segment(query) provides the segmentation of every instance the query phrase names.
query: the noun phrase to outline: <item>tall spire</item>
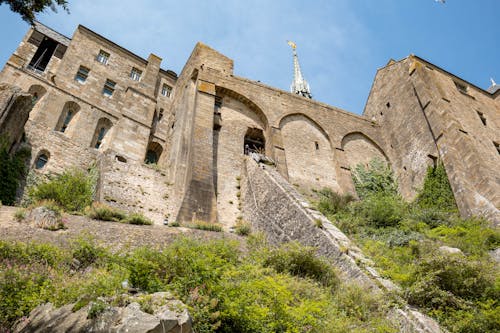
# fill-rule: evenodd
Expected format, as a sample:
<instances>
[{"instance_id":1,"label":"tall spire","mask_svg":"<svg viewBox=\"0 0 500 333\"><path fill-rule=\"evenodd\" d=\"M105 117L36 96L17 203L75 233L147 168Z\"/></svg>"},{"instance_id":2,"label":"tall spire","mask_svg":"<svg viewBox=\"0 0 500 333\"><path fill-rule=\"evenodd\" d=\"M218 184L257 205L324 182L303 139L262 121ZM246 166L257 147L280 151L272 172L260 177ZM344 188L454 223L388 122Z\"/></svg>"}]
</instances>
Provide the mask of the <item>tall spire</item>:
<instances>
[{"instance_id":1,"label":"tall spire","mask_svg":"<svg viewBox=\"0 0 500 333\"><path fill-rule=\"evenodd\" d=\"M308 98L312 98L309 85L302 75L297 54L296 49L296 45L293 41L288 41L288 45L290 45L293 51L294 73L294 79L291 85L291 92L302 96Z\"/></svg>"}]
</instances>

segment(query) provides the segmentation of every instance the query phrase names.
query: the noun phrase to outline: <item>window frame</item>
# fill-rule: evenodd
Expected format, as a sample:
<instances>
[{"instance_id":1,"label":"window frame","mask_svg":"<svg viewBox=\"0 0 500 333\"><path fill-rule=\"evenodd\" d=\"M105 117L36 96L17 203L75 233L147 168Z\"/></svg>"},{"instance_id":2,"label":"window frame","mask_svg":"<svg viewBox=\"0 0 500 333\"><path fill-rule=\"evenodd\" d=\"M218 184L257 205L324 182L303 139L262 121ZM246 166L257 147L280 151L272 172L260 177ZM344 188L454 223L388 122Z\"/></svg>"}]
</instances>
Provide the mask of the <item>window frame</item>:
<instances>
[{"instance_id":1,"label":"window frame","mask_svg":"<svg viewBox=\"0 0 500 333\"><path fill-rule=\"evenodd\" d=\"M75 76L75 81L76 81L81 84L83 84L86 82L90 72L90 68L86 67L87 66L80 65ZM86 74L85 72L86 70Z\"/></svg>"},{"instance_id":2,"label":"window frame","mask_svg":"<svg viewBox=\"0 0 500 333\"><path fill-rule=\"evenodd\" d=\"M109 59L110 57L110 53L105 51L101 49L98 54L96 58L96 61L104 65L108 65Z\"/></svg>"},{"instance_id":3,"label":"window frame","mask_svg":"<svg viewBox=\"0 0 500 333\"><path fill-rule=\"evenodd\" d=\"M104 96L109 97L109 98L112 97L116 89L116 82L110 79L106 79L102 92Z\"/></svg>"},{"instance_id":4,"label":"window frame","mask_svg":"<svg viewBox=\"0 0 500 333\"><path fill-rule=\"evenodd\" d=\"M132 67L129 77L134 81L140 82L139 81L141 80L143 72L139 69L135 67Z\"/></svg>"},{"instance_id":5,"label":"window frame","mask_svg":"<svg viewBox=\"0 0 500 333\"><path fill-rule=\"evenodd\" d=\"M173 88L173 87L165 83L163 83L161 93L161 95L167 98L170 98L172 94Z\"/></svg>"}]
</instances>

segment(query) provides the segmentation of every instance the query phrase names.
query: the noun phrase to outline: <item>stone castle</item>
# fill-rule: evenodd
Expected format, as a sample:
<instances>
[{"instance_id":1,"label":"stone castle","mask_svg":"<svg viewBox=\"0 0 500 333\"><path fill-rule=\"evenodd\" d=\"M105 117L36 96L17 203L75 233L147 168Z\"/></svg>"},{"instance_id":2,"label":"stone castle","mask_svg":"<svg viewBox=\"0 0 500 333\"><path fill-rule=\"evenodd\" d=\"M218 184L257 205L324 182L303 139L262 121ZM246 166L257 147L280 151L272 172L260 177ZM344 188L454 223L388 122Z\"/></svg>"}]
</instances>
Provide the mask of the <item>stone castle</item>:
<instances>
[{"instance_id":1,"label":"stone castle","mask_svg":"<svg viewBox=\"0 0 500 333\"><path fill-rule=\"evenodd\" d=\"M377 72L363 115L359 116L311 99L307 84L302 78L295 53L295 94L233 75L233 60L198 42L180 74L161 68L161 58L153 54L144 59L83 26L78 26L71 39L37 22L27 33L0 73L0 132L7 134L12 151L23 144L30 144L32 151L31 169L38 174L58 173L67 168L97 166L99 173L97 200L130 211L140 211L157 222L202 220L231 226L241 214L241 178L253 174L251 169L244 170L245 154L255 150L275 162L277 172L290 184L304 191L328 187L338 192L355 192L351 177L351 169L376 157L387 161L395 172L402 196L412 199L421 186L428 166L443 161L462 216L483 215L495 224L500 223L500 97L500 86L494 84L486 91L414 55L398 61L391 61Z\"/></svg>"}]
</instances>

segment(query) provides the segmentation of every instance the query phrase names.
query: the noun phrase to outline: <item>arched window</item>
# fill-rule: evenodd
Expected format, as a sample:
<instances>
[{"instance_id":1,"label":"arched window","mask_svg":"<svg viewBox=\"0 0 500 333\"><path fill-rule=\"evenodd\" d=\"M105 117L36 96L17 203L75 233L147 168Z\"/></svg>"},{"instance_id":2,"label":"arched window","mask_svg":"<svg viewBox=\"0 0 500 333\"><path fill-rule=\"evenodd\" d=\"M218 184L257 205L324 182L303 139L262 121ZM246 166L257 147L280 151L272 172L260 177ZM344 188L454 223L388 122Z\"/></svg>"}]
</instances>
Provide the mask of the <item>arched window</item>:
<instances>
[{"instance_id":1,"label":"arched window","mask_svg":"<svg viewBox=\"0 0 500 333\"><path fill-rule=\"evenodd\" d=\"M69 125L71 121L79 110L80 110L80 106L76 103L71 101L67 101L69 102L66 102L61 113L58 123L55 129L56 131L65 132Z\"/></svg>"},{"instance_id":2,"label":"arched window","mask_svg":"<svg viewBox=\"0 0 500 333\"><path fill-rule=\"evenodd\" d=\"M47 151L43 150L38 155L35 161L35 165L34 163L35 169L43 169L47 163L49 159L50 155Z\"/></svg>"},{"instance_id":3,"label":"arched window","mask_svg":"<svg viewBox=\"0 0 500 333\"><path fill-rule=\"evenodd\" d=\"M32 95L32 104L34 105L45 95L46 91L46 90L43 86L39 85L33 85L29 88L28 93Z\"/></svg>"},{"instance_id":4,"label":"arched window","mask_svg":"<svg viewBox=\"0 0 500 333\"><path fill-rule=\"evenodd\" d=\"M113 124L112 123L109 119L105 118L101 118L98 122L95 130L93 139L91 145L91 147L98 149L102 146L103 141L106 135L111 128Z\"/></svg>"},{"instance_id":5,"label":"arched window","mask_svg":"<svg viewBox=\"0 0 500 333\"><path fill-rule=\"evenodd\" d=\"M155 142L150 142L148 145L144 162L147 164L154 164L158 162L163 150L162 146L159 143Z\"/></svg>"}]
</instances>

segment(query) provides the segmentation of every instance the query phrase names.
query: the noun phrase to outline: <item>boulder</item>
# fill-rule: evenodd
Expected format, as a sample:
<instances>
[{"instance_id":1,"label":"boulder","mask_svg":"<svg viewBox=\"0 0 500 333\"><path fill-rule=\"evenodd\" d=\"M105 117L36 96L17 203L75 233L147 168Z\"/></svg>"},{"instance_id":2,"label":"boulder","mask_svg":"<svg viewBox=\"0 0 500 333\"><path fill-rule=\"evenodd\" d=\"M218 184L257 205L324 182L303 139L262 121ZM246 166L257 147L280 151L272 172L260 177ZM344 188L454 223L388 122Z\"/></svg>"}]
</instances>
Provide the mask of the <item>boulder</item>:
<instances>
[{"instance_id":1,"label":"boulder","mask_svg":"<svg viewBox=\"0 0 500 333\"><path fill-rule=\"evenodd\" d=\"M63 229L64 225L62 221L62 218L60 213L49 208L44 206L40 206L32 209L28 214L26 220L32 224L36 227L48 230L56 230Z\"/></svg>"},{"instance_id":2,"label":"boulder","mask_svg":"<svg viewBox=\"0 0 500 333\"><path fill-rule=\"evenodd\" d=\"M463 253L460 249L452 247L446 246L442 246L438 248L439 249L437 250L443 254L463 254Z\"/></svg>"},{"instance_id":3,"label":"boulder","mask_svg":"<svg viewBox=\"0 0 500 333\"><path fill-rule=\"evenodd\" d=\"M157 293L149 295L126 296L126 305L120 307L104 306L102 310L89 319L90 309L98 303L107 304L112 299L101 299L73 312L74 304L69 304L57 309L50 303L40 305L31 312L29 317L21 319L13 328L13 333L61 333L65 332L72 333L94 332L111 333L193 333L192 320L184 304L174 298L168 293ZM154 313L145 313L138 301L147 302L149 311Z\"/></svg>"}]
</instances>

